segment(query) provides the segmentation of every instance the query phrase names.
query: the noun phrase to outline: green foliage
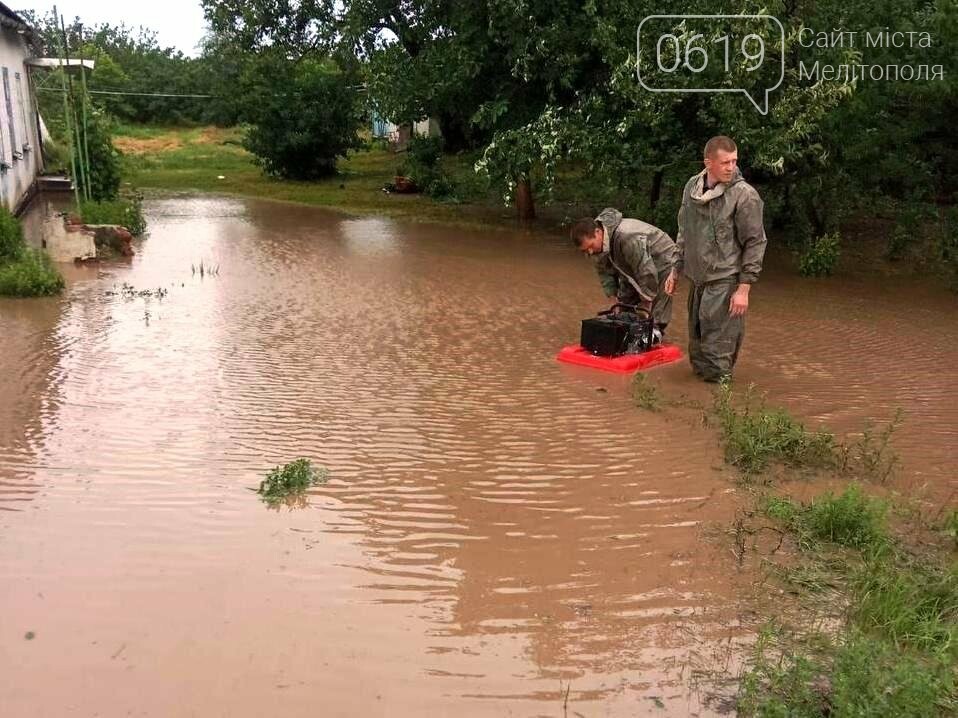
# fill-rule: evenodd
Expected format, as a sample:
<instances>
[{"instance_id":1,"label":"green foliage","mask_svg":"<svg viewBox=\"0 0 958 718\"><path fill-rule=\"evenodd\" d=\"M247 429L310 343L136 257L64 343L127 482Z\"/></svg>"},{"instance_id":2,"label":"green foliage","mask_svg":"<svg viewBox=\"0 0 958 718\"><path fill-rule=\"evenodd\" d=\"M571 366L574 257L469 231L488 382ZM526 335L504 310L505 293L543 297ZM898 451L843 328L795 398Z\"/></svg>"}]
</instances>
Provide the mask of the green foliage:
<instances>
[{"instance_id":1,"label":"green foliage","mask_svg":"<svg viewBox=\"0 0 958 718\"><path fill-rule=\"evenodd\" d=\"M16 259L0 264L0 295L22 297L49 296L59 294L64 286L64 280L43 251L25 248Z\"/></svg>"},{"instance_id":2,"label":"green foliage","mask_svg":"<svg viewBox=\"0 0 958 718\"><path fill-rule=\"evenodd\" d=\"M905 645L958 659L958 566L948 570L925 563L913 562L907 565L880 556L870 560L858 571L853 581L853 590L856 597L851 610L852 617L863 630L878 632L900 646Z\"/></svg>"},{"instance_id":3,"label":"green foliage","mask_svg":"<svg viewBox=\"0 0 958 718\"><path fill-rule=\"evenodd\" d=\"M888 541L885 526L887 507L883 502L867 497L857 485L851 484L838 496L828 493L818 497L808 504L800 505L786 498L774 497L767 500L765 510L768 516L778 521L795 534L801 546L806 549L811 548L824 541L859 549L881 549Z\"/></svg>"},{"instance_id":4,"label":"green foliage","mask_svg":"<svg viewBox=\"0 0 958 718\"><path fill-rule=\"evenodd\" d=\"M359 117L356 94L347 75L327 63L305 60L294 63L282 57L267 55L260 58L248 77L249 92L259 100L248 112L251 125L243 145L253 153L267 174L289 179L312 180L331 175L336 171L337 158L344 157L350 149L358 149L362 146L358 136Z\"/></svg>"},{"instance_id":5,"label":"green foliage","mask_svg":"<svg viewBox=\"0 0 958 718\"><path fill-rule=\"evenodd\" d=\"M825 715L827 700L817 680L823 670L821 665L811 659L801 655L784 655L778 658L771 656L765 641L760 637L753 656L750 670L743 676L737 709L740 716L757 716L763 718L818 718Z\"/></svg>"},{"instance_id":6,"label":"green foliage","mask_svg":"<svg viewBox=\"0 0 958 718\"><path fill-rule=\"evenodd\" d=\"M88 88L95 90L146 93L135 95L93 95L93 103L112 116L131 122L187 123L237 120L228 101L235 98L235 62L233 57L217 51L216 45L208 42L201 57L192 58L173 48L160 46L155 32L146 28L104 23L84 23L78 16L65 24L71 56L95 60L95 70L87 75ZM39 13L27 10L20 13L35 30L34 40L39 56L48 57L63 56L62 41L58 22L51 12ZM212 98L149 96L153 94L213 94ZM61 101L54 93L37 93ZM47 111L43 117L51 124L55 123Z\"/></svg>"},{"instance_id":7,"label":"green foliage","mask_svg":"<svg viewBox=\"0 0 958 718\"><path fill-rule=\"evenodd\" d=\"M824 431L812 432L783 409L767 407L763 401L755 401L754 387L748 386L740 406L735 405L730 384L723 384L716 393L714 409L720 423L726 461L739 468L747 475L765 470L772 461L780 461L793 467L825 467L835 465L835 441L833 435Z\"/></svg>"},{"instance_id":8,"label":"green foliage","mask_svg":"<svg viewBox=\"0 0 958 718\"><path fill-rule=\"evenodd\" d=\"M89 224L109 224L123 226L135 236L141 236L146 230L146 221L142 212L142 201L138 195L131 198L98 202L94 201L82 202L80 206L80 213L84 223Z\"/></svg>"},{"instance_id":9,"label":"green foliage","mask_svg":"<svg viewBox=\"0 0 958 718\"><path fill-rule=\"evenodd\" d=\"M0 264L20 258L25 249L20 222L8 210L0 208Z\"/></svg>"},{"instance_id":10,"label":"green foliage","mask_svg":"<svg viewBox=\"0 0 958 718\"><path fill-rule=\"evenodd\" d=\"M804 276L819 277L830 276L837 266L840 255L841 236L837 233L824 235L809 243L800 258L799 271Z\"/></svg>"},{"instance_id":11,"label":"green foliage","mask_svg":"<svg viewBox=\"0 0 958 718\"><path fill-rule=\"evenodd\" d=\"M916 656L903 654L888 642L854 632L837 653L832 671L831 716L843 718L870 716L877 718L892 716L903 718L922 718L943 714L953 688L953 679L949 677L946 665L936 661L928 661Z\"/></svg>"},{"instance_id":12,"label":"green foliage","mask_svg":"<svg viewBox=\"0 0 958 718\"><path fill-rule=\"evenodd\" d=\"M53 266L47 255L42 251L29 248L24 244L21 224L8 210L0 207L0 295L22 297L47 296L59 294L64 286L63 278Z\"/></svg>"},{"instance_id":13,"label":"green foliage","mask_svg":"<svg viewBox=\"0 0 958 718\"><path fill-rule=\"evenodd\" d=\"M102 112L94 111L88 119L87 128L87 149L89 161L91 199L98 202L115 200L118 195L121 178L120 155L112 143L109 121Z\"/></svg>"},{"instance_id":14,"label":"green foliage","mask_svg":"<svg viewBox=\"0 0 958 718\"><path fill-rule=\"evenodd\" d=\"M869 548L878 549L886 543L885 518L887 511L887 506L879 500L870 498L863 493L859 486L851 484L838 496L828 493L813 500L803 511L801 521L808 534L815 539L827 541L841 545L860 549Z\"/></svg>"},{"instance_id":15,"label":"green foliage","mask_svg":"<svg viewBox=\"0 0 958 718\"><path fill-rule=\"evenodd\" d=\"M265 479L261 482L257 491L265 502L278 502L293 496L304 493L308 488L326 482L328 478L328 472L324 467L314 468L308 459L301 458L269 471Z\"/></svg>"},{"instance_id":16,"label":"green foliage","mask_svg":"<svg viewBox=\"0 0 958 718\"><path fill-rule=\"evenodd\" d=\"M400 174L412 179L421 190L426 194L437 199L444 199L453 197L455 190L454 184L444 171L442 165L442 158L443 142L441 137L414 136L409 143L406 160L400 168Z\"/></svg>"},{"instance_id":17,"label":"green foliage","mask_svg":"<svg viewBox=\"0 0 958 718\"><path fill-rule=\"evenodd\" d=\"M910 655L903 655L887 642L852 631L830 654L805 656L792 650L773 651L763 642L758 643L750 670L744 675L738 709L742 717L781 718L919 718L946 714L947 706L952 703L953 679L948 675L947 665Z\"/></svg>"},{"instance_id":18,"label":"green foliage","mask_svg":"<svg viewBox=\"0 0 958 718\"><path fill-rule=\"evenodd\" d=\"M946 277L949 281L953 290L958 291L958 207L953 207L942 211L941 231L939 237L939 255Z\"/></svg>"}]
</instances>

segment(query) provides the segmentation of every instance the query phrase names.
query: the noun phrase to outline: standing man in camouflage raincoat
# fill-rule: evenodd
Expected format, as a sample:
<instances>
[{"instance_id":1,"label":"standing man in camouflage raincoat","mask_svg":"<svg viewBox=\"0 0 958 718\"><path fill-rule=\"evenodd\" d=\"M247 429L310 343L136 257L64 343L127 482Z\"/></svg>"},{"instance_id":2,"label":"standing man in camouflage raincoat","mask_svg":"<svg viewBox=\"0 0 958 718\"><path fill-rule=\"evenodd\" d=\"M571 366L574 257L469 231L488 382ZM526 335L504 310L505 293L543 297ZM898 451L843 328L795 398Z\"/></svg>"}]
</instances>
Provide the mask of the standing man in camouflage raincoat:
<instances>
[{"instance_id":1,"label":"standing man in camouflage raincoat","mask_svg":"<svg viewBox=\"0 0 958 718\"><path fill-rule=\"evenodd\" d=\"M742 344L751 288L760 274L767 242L763 224L763 203L756 190L744 180L737 166L737 148L733 140L722 135L711 139L705 146L704 159L705 169L687 181L678 215L678 238L673 271L665 283L665 291L673 294L679 275L684 274L691 282L688 301L689 319L689 358L695 374L709 383L730 378Z\"/></svg>"},{"instance_id":2,"label":"standing man in camouflage raincoat","mask_svg":"<svg viewBox=\"0 0 958 718\"><path fill-rule=\"evenodd\" d=\"M675 243L667 233L641 220L624 218L621 212L612 208L606 208L594 219L586 218L578 220L571 228L570 235L579 250L593 257L599 279L606 296L615 298L617 303L639 306L650 313L659 331L663 333L671 318L672 297L664 291L664 282L670 275L674 262Z\"/></svg>"}]
</instances>

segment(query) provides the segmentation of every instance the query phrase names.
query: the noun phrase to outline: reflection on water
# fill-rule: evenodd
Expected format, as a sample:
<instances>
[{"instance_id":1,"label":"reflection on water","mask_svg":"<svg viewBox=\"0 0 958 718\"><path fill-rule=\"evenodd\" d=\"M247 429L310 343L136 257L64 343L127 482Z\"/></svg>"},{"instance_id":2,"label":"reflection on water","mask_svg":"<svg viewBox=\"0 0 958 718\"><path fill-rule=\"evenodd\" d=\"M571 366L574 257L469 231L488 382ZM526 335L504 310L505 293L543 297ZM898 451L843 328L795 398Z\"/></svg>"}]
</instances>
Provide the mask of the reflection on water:
<instances>
[{"instance_id":1,"label":"reflection on water","mask_svg":"<svg viewBox=\"0 0 958 718\"><path fill-rule=\"evenodd\" d=\"M150 203L151 233L130 266L103 265L73 278L66 300L0 303L2 384L0 476L0 689L9 715L265 715L561 715L567 686L570 715L716 714L729 707L693 680L703 667L735 672L735 642L748 640L750 619L737 599L747 582L723 541L702 537L709 527L731 520L737 503L712 433L674 416L638 411L630 403L627 380L560 365L552 357L602 299L589 268L561 239L421 226L256 201L178 198ZM872 286L810 285L770 273L757 291L741 373L804 414L850 431L899 404L916 409L899 438L909 480L945 494L954 486L956 323L943 300L930 297L923 310L901 316L898 296ZM269 511L251 491L267 469L299 455L330 467L330 482L311 491L308 507ZM705 394L681 365L655 371L670 391ZM163 298L108 294L125 281L138 289L167 288ZM200 261L221 267L215 278L191 273Z\"/></svg>"}]
</instances>

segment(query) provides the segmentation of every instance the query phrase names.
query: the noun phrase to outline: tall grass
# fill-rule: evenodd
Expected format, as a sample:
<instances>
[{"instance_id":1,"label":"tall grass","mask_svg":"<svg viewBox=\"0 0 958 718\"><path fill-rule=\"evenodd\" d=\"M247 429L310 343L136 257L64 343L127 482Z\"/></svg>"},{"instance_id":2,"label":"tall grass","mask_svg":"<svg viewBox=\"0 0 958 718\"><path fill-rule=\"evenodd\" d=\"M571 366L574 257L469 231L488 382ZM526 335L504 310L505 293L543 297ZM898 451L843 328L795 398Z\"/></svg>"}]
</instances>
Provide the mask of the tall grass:
<instances>
[{"instance_id":1,"label":"tall grass","mask_svg":"<svg viewBox=\"0 0 958 718\"><path fill-rule=\"evenodd\" d=\"M146 222L142 212L141 198L137 197L98 202L94 201L81 202L80 213L84 223L89 224L100 224L119 225L126 228L133 236L141 236L146 230Z\"/></svg>"},{"instance_id":2,"label":"tall grass","mask_svg":"<svg viewBox=\"0 0 958 718\"><path fill-rule=\"evenodd\" d=\"M753 386L748 387L741 402L735 403L730 384L722 384L715 396L714 411L719 420L726 461L739 468L747 475L760 472L776 461L795 467L832 467L836 461L836 443L833 435L825 431L811 431L784 409L769 407L757 396Z\"/></svg>"},{"instance_id":3,"label":"tall grass","mask_svg":"<svg viewBox=\"0 0 958 718\"><path fill-rule=\"evenodd\" d=\"M957 714L958 698L955 682L955 666L958 659L958 568L908 554L887 531L885 503L866 496L858 485L852 485L838 496L828 493L804 505L779 497L767 500L764 513L777 520L796 537L801 548L818 559L829 554L830 544L854 551L850 560L829 562L846 594L845 624L832 635L805 634L801 640L783 639L773 651L770 647L771 632L761 634L751 665L741 683L739 714L743 716L850 717L862 716L916 718Z\"/></svg>"}]
</instances>

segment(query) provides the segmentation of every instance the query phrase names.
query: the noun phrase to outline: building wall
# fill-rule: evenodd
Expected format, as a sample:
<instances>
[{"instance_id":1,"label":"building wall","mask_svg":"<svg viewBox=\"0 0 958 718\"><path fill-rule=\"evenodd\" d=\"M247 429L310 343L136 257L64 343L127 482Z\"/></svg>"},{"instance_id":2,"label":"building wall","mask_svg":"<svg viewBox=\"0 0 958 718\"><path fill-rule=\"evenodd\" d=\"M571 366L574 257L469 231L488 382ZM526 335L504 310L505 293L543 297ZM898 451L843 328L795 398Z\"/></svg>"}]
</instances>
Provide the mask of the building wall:
<instances>
[{"instance_id":1,"label":"building wall","mask_svg":"<svg viewBox=\"0 0 958 718\"><path fill-rule=\"evenodd\" d=\"M8 167L0 172L0 204L13 211L29 190L40 169L41 151L36 124L36 116L29 87L29 81L24 61L30 55L23 37L14 30L0 26L0 161Z\"/></svg>"}]
</instances>

